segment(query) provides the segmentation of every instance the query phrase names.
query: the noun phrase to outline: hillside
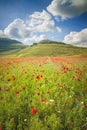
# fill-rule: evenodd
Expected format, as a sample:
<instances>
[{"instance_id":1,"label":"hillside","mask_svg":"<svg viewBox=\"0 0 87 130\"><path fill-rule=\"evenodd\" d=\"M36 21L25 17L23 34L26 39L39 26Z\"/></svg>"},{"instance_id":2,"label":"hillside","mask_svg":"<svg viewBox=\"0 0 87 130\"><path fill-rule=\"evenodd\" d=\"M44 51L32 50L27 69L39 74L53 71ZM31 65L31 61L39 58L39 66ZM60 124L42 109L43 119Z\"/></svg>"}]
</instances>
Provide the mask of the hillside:
<instances>
[{"instance_id":1,"label":"hillside","mask_svg":"<svg viewBox=\"0 0 87 130\"><path fill-rule=\"evenodd\" d=\"M44 43L46 44L38 44L27 48L23 50L22 50L16 54L17 57L21 57L24 56L22 57L33 56L63 56L78 55L83 55L83 56L87 55L87 48L76 47L66 44L60 44L62 43L58 44L60 43L56 44L52 44L46 43L48 44Z\"/></svg>"},{"instance_id":2,"label":"hillside","mask_svg":"<svg viewBox=\"0 0 87 130\"><path fill-rule=\"evenodd\" d=\"M0 56L6 55L10 55L12 51L12 54L21 50L22 49L26 48L26 46L20 42L16 40L14 40L7 38L1 38L0 36Z\"/></svg>"},{"instance_id":3,"label":"hillside","mask_svg":"<svg viewBox=\"0 0 87 130\"><path fill-rule=\"evenodd\" d=\"M0 55L1 57L5 56L14 57L22 57L37 56L65 56L78 55L83 56L87 55L87 48L77 47L67 44L59 42L49 41L45 41L37 43L35 43L31 46L28 47L19 42L15 41L14 40L9 42L10 41L6 42L6 39L5 42L4 41L3 46L1 46L2 44L0 43L0 49L3 49L1 50L0 51Z\"/></svg>"}]
</instances>

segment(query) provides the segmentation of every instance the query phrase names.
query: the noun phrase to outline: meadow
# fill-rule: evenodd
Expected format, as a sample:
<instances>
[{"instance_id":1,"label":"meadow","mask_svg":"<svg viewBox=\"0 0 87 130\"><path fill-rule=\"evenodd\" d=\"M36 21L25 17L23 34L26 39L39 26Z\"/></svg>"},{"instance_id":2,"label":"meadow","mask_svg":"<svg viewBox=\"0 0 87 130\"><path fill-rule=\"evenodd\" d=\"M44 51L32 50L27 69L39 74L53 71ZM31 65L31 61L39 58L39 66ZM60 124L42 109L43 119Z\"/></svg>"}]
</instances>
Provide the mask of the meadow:
<instances>
[{"instance_id":1,"label":"meadow","mask_svg":"<svg viewBox=\"0 0 87 130\"><path fill-rule=\"evenodd\" d=\"M34 129L41 130L87 130L87 56L77 56L55 57L51 57L45 56L47 57L41 57L19 58L0 58L0 130L36 130Z\"/></svg>"}]
</instances>

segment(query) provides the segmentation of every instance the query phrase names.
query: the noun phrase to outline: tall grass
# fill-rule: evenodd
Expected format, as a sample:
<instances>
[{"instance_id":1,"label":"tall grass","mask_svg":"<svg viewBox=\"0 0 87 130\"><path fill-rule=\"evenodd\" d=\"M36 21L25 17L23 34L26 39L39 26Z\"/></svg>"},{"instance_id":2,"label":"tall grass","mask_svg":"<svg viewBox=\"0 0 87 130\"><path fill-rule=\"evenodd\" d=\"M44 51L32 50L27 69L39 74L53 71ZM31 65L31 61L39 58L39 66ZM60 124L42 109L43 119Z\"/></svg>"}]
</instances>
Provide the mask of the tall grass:
<instances>
[{"instance_id":1,"label":"tall grass","mask_svg":"<svg viewBox=\"0 0 87 130\"><path fill-rule=\"evenodd\" d=\"M34 129L43 130L86 130L87 128L87 68L86 64L82 63L77 64L73 63L71 63L59 60L55 64L48 58L47 60L43 60L43 62L39 61L38 63L25 61L25 59L17 61L9 60L8 59L2 60L2 62L0 66L0 130L36 130Z\"/></svg>"}]
</instances>

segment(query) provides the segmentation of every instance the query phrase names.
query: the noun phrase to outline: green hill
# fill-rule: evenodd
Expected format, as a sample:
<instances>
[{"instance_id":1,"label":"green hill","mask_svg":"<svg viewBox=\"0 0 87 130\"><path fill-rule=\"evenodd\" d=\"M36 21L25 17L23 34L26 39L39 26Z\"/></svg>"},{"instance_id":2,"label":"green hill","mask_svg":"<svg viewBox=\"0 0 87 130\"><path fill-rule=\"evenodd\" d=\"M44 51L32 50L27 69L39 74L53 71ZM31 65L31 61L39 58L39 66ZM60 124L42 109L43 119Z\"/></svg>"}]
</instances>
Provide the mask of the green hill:
<instances>
[{"instance_id":1,"label":"green hill","mask_svg":"<svg viewBox=\"0 0 87 130\"><path fill-rule=\"evenodd\" d=\"M26 46L20 42L19 41L7 38L1 38L0 36L0 56L9 55L14 54L25 48L26 48Z\"/></svg>"},{"instance_id":2,"label":"green hill","mask_svg":"<svg viewBox=\"0 0 87 130\"><path fill-rule=\"evenodd\" d=\"M0 56L18 57L22 57L37 56L67 56L76 55L83 56L87 56L87 48L77 47L73 46L68 44L50 41L39 42L38 44L36 43L35 42L32 46L28 46L28 47L19 42L17 43L18 42L14 43L16 42L10 43L8 40L8 43L4 43L3 50L4 51L0 51Z\"/></svg>"},{"instance_id":3,"label":"green hill","mask_svg":"<svg viewBox=\"0 0 87 130\"><path fill-rule=\"evenodd\" d=\"M76 47L66 44L62 44L60 43L56 44L52 43L54 44L50 43L52 44L46 43L48 44L44 43L46 44L38 44L27 48L23 50L22 50L15 55L18 57L20 57L25 56L23 57L32 56L63 56L78 55L83 55L83 56L87 55L87 48Z\"/></svg>"}]
</instances>

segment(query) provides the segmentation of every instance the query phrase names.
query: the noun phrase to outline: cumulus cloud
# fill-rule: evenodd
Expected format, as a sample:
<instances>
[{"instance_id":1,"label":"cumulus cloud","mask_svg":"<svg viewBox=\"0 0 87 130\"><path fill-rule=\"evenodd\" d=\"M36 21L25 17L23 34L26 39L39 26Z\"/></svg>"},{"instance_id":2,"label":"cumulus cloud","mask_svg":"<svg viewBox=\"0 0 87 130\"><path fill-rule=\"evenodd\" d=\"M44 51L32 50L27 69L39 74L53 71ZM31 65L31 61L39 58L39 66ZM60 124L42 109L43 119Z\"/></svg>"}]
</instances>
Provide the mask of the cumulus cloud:
<instances>
[{"instance_id":1,"label":"cumulus cloud","mask_svg":"<svg viewBox=\"0 0 87 130\"><path fill-rule=\"evenodd\" d=\"M75 45L76 46L87 47L87 28L84 29L79 32L70 32L70 34L66 35L64 38L63 42L67 43L68 44Z\"/></svg>"},{"instance_id":2,"label":"cumulus cloud","mask_svg":"<svg viewBox=\"0 0 87 130\"><path fill-rule=\"evenodd\" d=\"M46 11L44 10L41 12L35 12L31 15L29 16L32 18L42 20L50 20L51 19L51 15Z\"/></svg>"},{"instance_id":3,"label":"cumulus cloud","mask_svg":"<svg viewBox=\"0 0 87 130\"><path fill-rule=\"evenodd\" d=\"M41 32L50 32L59 31L59 32L61 31L57 29L60 27L56 27L54 20L52 20L51 15L49 13L44 10L41 12L35 12L31 15L29 16L29 20L27 22L28 26L34 31Z\"/></svg>"},{"instance_id":4,"label":"cumulus cloud","mask_svg":"<svg viewBox=\"0 0 87 130\"><path fill-rule=\"evenodd\" d=\"M47 9L53 16L57 17L61 17L63 19L69 18L80 15L81 14L87 11L87 0L53 0L49 6L48 5Z\"/></svg>"},{"instance_id":5,"label":"cumulus cloud","mask_svg":"<svg viewBox=\"0 0 87 130\"><path fill-rule=\"evenodd\" d=\"M33 44L33 42L37 42L41 40L43 40L44 36L45 37L44 33L49 32L53 32L58 31L56 32L60 32L63 30L60 27L56 26L54 20L53 21L51 16L47 11L43 10L42 12L34 12L31 16L30 14L29 18L25 21L21 19L20 18L16 19L5 28L4 31L0 30L0 36L3 37L3 36L14 39L21 41L25 43L29 43L30 45L31 41ZM39 35L39 36L37 35L38 33Z\"/></svg>"},{"instance_id":6,"label":"cumulus cloud","mask_svg":"<svg viewBox=\"0 0 87 130\"><path fill-rule=\"evenodd\" d=\"M16 19L11 23L6 27L8 28L5 28L4 33L5 35L11 38L18 39L19 40L24 38L28 36L30 36L30 29L28 29L28 28L24 22L23 20L18 18L19 19Z\"/></svg>"},{"instance_id":7,"label":"cumulus cloud","mask_svg":"<svg viewBox=\"0 0 87 130\"><path fill-rule=\"evenodd\" d=\"M46 37L44 34L40 34L42 35L37 36L39 35L35 35L29 38L24 39L24 43L28 44L32 45L30 44L38 42L47 38Z\"/></svg>"}]
</instances>

